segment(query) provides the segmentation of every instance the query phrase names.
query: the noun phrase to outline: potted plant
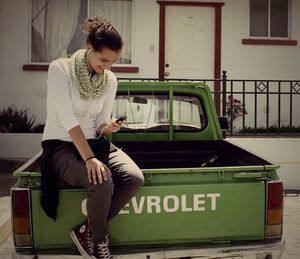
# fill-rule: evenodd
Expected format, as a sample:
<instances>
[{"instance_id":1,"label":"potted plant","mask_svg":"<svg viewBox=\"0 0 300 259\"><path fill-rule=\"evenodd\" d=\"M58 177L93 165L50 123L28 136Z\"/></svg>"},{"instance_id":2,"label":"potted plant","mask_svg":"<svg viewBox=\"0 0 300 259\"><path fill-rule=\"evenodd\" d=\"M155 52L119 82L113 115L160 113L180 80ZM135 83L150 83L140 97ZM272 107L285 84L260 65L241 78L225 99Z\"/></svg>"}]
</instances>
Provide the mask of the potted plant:
<instances>
[{"instance_id":1,"label":"potted plant","mask_svg":"<svg viewBox=\"0 0 300 259\"><path fill-rule=\"evenodd\" d=\"M229 95L228 98L228 102L226 102L226 113L228 120L228 121L231 125L231 121L234 123L233 130L236 131L241 128L241 121L238 123L236 120L244 114L248 114L243 103L239 100L235 98L232 97L232 95ZM235 124L234 122L235 120Z\"/></svg>"}]
</instances>

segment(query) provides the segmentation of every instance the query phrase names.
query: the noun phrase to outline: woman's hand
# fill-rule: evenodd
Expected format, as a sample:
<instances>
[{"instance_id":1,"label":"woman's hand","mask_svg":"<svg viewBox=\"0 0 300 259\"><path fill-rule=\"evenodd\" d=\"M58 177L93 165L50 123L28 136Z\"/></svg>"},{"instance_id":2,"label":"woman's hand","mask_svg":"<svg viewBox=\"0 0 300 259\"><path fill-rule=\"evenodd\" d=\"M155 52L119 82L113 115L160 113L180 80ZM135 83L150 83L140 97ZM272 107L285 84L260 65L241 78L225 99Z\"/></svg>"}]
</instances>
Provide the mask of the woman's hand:
<instances>
[{"instance_id":1,"label":"woman's hand","mask_svg":"<svg viewBox=\"0 0 300 259\"><path fill-rule=\"evenodd\" d=\"M108 122L103 124L99 126L98 131L98 133L102 136L107 136L111 134L112 133L119 131L121 128L125 123L125 121L116 122L115 120Z\"/></svg>"},{"instance_id":2,"label":"woman's hand","mask_svg":"<svg viewBox=\"0 0 300 259\"><path fill-rule=\"evenodd\" d=\"M110 174L110 172L108 168L100 161L96 158L91 158L85 162L87 170L89 183L97 184L98 183L102 184L104 182L102 181L107 181L108 177L108 174Z\"/></svg>"},{"instance_id":3,"label":"woman's hand","mask_svg":"<svg viewBox=\"0 0 300 259\"><path fill-rule=\"evenodd\" d=\"M87 169L88 179L89 183L92 184L103 183L103 181L107 181L108 177L110 173L109 169L100 161L96 158L88 143L82 130L79 125L72 128L69 132L70 136L73 141L73 142L80 154L85 163Z\"/></svg>"}]
</instances>

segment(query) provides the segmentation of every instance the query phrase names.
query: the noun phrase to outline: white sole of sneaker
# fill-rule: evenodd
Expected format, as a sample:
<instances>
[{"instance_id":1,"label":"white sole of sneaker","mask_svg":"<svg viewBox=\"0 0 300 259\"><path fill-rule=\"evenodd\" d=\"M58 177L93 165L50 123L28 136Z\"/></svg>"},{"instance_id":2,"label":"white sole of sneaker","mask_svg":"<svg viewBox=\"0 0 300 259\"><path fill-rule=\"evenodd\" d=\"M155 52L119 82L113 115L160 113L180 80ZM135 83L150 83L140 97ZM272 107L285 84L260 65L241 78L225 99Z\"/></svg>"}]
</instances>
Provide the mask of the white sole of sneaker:
<instances>
[{"instance_id":1,"label":"white sole of sneaker","mask_svg":"<svg viewBox=\"0 0 300 259\"><path fill-rule=\"evenodd\" d=\"M84 258L86 259L95 258L95 257L88 255L84 249L81 245L76 236L74 231L72 230L70 233L70 235L73 241L78 249L80 253L83 257Z\"/></svg>"}]
</instances>

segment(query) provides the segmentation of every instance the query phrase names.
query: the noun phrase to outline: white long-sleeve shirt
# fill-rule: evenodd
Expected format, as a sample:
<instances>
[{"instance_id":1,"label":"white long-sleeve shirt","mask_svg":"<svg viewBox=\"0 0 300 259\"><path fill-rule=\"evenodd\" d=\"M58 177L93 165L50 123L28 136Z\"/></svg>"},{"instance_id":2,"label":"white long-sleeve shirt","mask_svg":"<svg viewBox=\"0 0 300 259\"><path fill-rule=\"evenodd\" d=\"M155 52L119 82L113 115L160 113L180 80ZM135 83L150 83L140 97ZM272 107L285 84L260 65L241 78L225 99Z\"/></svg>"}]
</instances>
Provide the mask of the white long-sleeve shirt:
<instances>
[{"instance_id":1,"label":"white long-sleeve shirt","mask_svg":"<svg viewBox=\"0 0 300 259\"><path fill-rule=\"evenodd\" d=\"M101 97L85 101L81 99L77 88L73 85L70 74L68 65L69 59L63 58L51 62L48 73L47 90L47 117L42 140L55 139L71 141L68 131L76 126L80 125L86 138L88 139L95 138L97 128L102 124L109 121L112 111L117 88L117 80L115 74L109 70L109 79L108 81L109 87L106 93Z\"/></svg>"}]
</instances>

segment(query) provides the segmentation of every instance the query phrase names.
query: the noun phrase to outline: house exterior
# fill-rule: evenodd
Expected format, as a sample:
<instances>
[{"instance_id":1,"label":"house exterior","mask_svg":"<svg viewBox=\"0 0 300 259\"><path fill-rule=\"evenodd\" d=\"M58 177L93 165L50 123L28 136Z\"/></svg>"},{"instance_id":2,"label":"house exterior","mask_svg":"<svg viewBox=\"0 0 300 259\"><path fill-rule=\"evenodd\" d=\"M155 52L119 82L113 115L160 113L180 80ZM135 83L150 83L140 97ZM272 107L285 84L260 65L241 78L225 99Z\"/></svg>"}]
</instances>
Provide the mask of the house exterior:
<instances>
[{"instance_id":1,"label":"house exterior","mask_svg":"<svg viewBox=\"0 0 300 259\"><path fill-rule=\"evenodd\" d=\"M282 16L264 19L256 12L255 2L265 1L252 1L252 8L250 0L196 1L172 1L138 0L114 1L110 0L101 2L122 2L126 4L127 16L127 22L131 25L127 29L127 44L123 64L116 64L114 69L119 78L149 78L172 79L176 78L207 79L220 78L223 70L227 71L228 77L232 79L273 80L299 80L300 54L299 42L300 38L300 0L285 0L289 3L283 9L287 11L283 16L286 22L285 31L279 38L275 32L274 37L270 36L273 28L280 27ZM41 46L38 41L34 41L33 30L39 30L42 24L34 25L38 16L56 0L0 0L0 57L0 108L13 104L17 107L28 109L28 113L36 115L36 123L44 123L46 115L46 93L47 69L49 62L36 57L35 52ZM57 7L65 17L59 20L58 11L54 12L56 24L52 28L59 28L60 33L64 35L69 31L62 25L66 23L69 15L63 12L63 8L72 13L74 11L66 1L57 1L61 6ZM78 9L81 13L100 14L101 9L92 8L98 0L78 0ZM264 27L266 21L267 36L251 36L258 27L258 35L262 33L259 28ZM59 38L52 37L48 42L52 41L52 47L59 48ZM266 0L265 10L271 14L271 0ZM300 119L294 122L300 125ZM73 6L76 1L72 0Z\"/></svg>"},{"instance_id":2,"label":"house exterior","mask_svg":"<svg viewBox=\"0 0 300 259\"><path fill-rule=\"evenodd\" d=\"M111 20L123 17L115 22L122 31L125 42L122 59L113 68L119 78L191 79L220 79L223 71L227 71L227 78L238 80L227 82L228 97L233 86L233 91L241 91L244 82L246 90L252 92L258 91L258 95L233 93L233 97L243 101L248 114L244 118L245 125L265 126L267 116L269 125L287 125L300 126L299 106L300 86L300 15L300 0L224 0L220 1L206 0L181 1L129 0L0 0L0 110L10 105L14 105L20 109L28 109L28 114L36 116L35 124L44 124L46 116L47 71L49 62L55 57L66 56L79 47L84 38L78 29L80 22L88 16L105 13ZM285 189L299 189L299 138L275 138L235 138L231 140L276 162L281 165L280 174L285 183ZM40 134L34 141L28 136L37 134L16 135L0 134L0 157L24 157L28 158L40 150ZM212 91L218 91L220 86L213 81L207 82ZM269 90L276 92L268 98ZM241 126L241 120L233 122ZM14 145L6 139L14 140ZM28 141L20 145L23 140ZM67 47L61 46L67 43Z\"/></svg>"}]
</instances>

